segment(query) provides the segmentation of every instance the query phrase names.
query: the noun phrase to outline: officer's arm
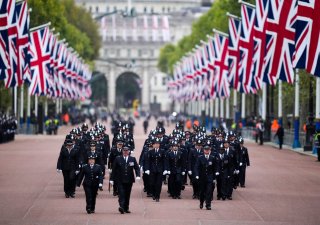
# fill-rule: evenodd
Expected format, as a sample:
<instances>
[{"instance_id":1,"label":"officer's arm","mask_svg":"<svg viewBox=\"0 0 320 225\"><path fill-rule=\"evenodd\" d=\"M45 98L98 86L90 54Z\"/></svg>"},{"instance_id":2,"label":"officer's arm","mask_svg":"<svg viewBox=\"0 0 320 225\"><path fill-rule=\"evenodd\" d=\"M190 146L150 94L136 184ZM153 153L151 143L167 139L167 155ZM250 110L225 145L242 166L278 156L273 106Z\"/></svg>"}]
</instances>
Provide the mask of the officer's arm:
<instances>
[{"instance_id":1,"label":"officer's arm","mask_svg":"<svg viewBox=\"0 0 320 225\"><path fill-rule=\"evenodd\" d=\"M134 158L134 166L136 177L140 177L140 173L139 164L138 166L135 156Z\"/></svg>"},{"instance_id":2,"label":"officer's arm","mask_svg":"<svg viewBox=\"0 0 320 225\"><path fill-rule=\"evenodd\" d=\"M200 161L200 157L198 157L195 164L194 171L193 170L194 174L195 177L199 177L200 165L201 165Z\"/></svg>"},{"instance_id":3,"label":"officer's arm","mask_svg":"<svg viewBox=\"0 0 320 225\"><path fill-rule=\"evenodd\" d=\"M99 184L103 184L103 174L102 167L101 166L97 167L100 169L98 169L99 173L98 171L99 177Z\"/></svg>"},{"instance_id":4,"label":"officer's arm","mask_svg":"<svg viewBox=\"0 0 320 225\"><path fill-rule=\"evenodd\" d=\"M81 184L84 177L84 169L82 169L79 175L77 182L77 185L79 188Z\"/></svg>"},{"instance_id":5,"label":"officer's arm","mask_svg":"<svg viewBox=\"0 0 320 225\"><path fill-rule=\"evenodd\" d=\"M62 166L62 147L58 158L57 165L57 169L61 170Z\"/></svg>"},{"instance_id":6,"label":"officer's arm","mask_svg":"<svg viewBox=\"0 0 320 225\"><path fill-rule=\"evenodd\" d=\"M249 155L247 150L246 148L246 152L247 162L247 166L251 166L250 165Z\"/></svg>"},{"instance_id":7,"label":"officer's arm","mask_svg":"<svg viewBox=\"0 0 320 225\"><path fill-rule=\"evenodd\" d=\"M145 169L144 167L144 171L150 170L150 151L148 151L145 156L144 161L145 162L144 165Z\"/></svg>"}]
</instances>

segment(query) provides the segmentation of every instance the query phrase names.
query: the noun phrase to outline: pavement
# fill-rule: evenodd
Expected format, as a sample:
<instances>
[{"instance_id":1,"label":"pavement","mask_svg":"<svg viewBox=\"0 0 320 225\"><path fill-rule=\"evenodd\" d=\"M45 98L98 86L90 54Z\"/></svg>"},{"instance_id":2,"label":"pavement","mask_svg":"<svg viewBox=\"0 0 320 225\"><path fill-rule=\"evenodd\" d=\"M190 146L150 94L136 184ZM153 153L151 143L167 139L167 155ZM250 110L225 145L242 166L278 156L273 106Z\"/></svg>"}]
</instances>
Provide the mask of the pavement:
<instances>
[{"instance_id":1,"label":"pavement","mask_svg":"<svg viewBox=\"0 0 320 225\"><path fill-rule=\"evenodd\" d=\"M66 134L72 127L62 127L57 136L36 135L38 136L17 135L16 141L0 145L0 224L21 225L73 225L104 224L131 225L135 224L144 225L158 225L162 224L171 225L205 225L209 224L228 225L240 224L259 225L320 224L320 215L318 211L320 204L320 164L313 156L298 154L288 149L279 150L269 145L261 146L251 142L245 143L249 150L251 165L247 170L246 188L239 188L234 191L233 200L217 201L215 192L211 211L199 209L199 201L192 199L192 190L189 184L182 193L182 199L170 199L167 194L167 185L163 186L160 202L158 204L144 194L142 181L135 183L133 187L130 206L131 214L121 215L118 211L117 197L113 197L107 190L107 184L108 178L105 178L104 191L100 192L97 198L96 214L87 215L85 209L85 198L83 188L77 188L75 199L65 199L63 191L63 180L62 175L56 172L56 164L60 149ZM142 130L142 120L136 122L135 133L136 152L134 156L139 157L145 137ZM150 124L150 128L154 128L155 120ZM168 133L174 127L166 127Z\"/></svg>"}]
</instances>

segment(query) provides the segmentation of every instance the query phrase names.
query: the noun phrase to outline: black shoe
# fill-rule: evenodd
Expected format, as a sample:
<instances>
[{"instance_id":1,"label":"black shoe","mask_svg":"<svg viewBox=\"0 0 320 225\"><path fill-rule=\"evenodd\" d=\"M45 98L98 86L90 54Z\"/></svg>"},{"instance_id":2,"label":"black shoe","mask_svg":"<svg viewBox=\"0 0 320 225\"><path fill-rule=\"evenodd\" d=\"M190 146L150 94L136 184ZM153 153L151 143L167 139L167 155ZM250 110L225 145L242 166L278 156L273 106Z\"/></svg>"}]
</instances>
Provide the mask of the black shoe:
<instances>
[{"instance_id":1,"label":"black shoe","mask_svg":"<svg viewBox=\"0 0 320 225\"><path fill-rule=\"evenodd\" d=\"M203 203L200 203L200 209L203 209Z\"/></svg>"},{"instance_id":2,"label":"black shoe","mask_svg":"<svg viewBox=\"0 0 320 225\"><path fill-rule=\"evenodd\" d=\"M223 195L222 200L225 201L226 197L224 196Z\"/></svg>"},{"instance_id":3,"label":"black shoe","mask_svg":"<svg viewBox=\"0 0 320 225\"><path fill-rule=\"evenodd\" d=\"M71 197L67 194L65 194L65 197L67 198Z\"/></svg>"},{"instance_id":4,"label":"black shoe","mask_svg":"<svg viewBox=\"0 0 320 225\"><path fill-rule=\"evenodd\" d=\"M130 210L126 210L123 212L127 213L131 213L131 211Z\"/></svg>"},{"instance_id":5,"label":"black shoe","mask_svg":"<svg viewBox=\"0 0 320 225\"><path fill-rule=\"evenodd\" d=\"M170 193L168 196L169 197L173 197Z\"/></svg>"},{"instance_id":6,"label":"black shoe","mask_svg":"<svg viewBox=\"0 0 320 225\"><path fill-rule=\"evenodd\" d=\"M152 196L152 199L155 200L156 200L155 196Z\"/></svg>"},{"instance_id":7,"label":"black shoe","mask_svg":"<svg viewBox=\"0 0 320 225\"><path fill-rule=\"evenodd\" d=\"M117 196L117 193L115 192L113 192L113 196Z\"/></svg>"},{"instance_id":8,"label":"black shoe","mask_svg":"<svg viewBox=\"0 0 320 225\"><path fill-rule=\"evenodd\" d=\"M147 197L153 197L153 195L149 193L148 192Z\"/></svg>"},{"instance_id":9,"label":"black shoe","mask_svg":"<svg viewBox=\"0 0 320 225\"><path fill-rule=\"evenodd\" d=\"M193 195L192 198L195 199L198 197L195 195Z\"/></svg>"},{"instance_id":10,"label":"black shoe","mask_svg":"<svg viewBox=\"0 0 320 225\"><path fill-rule=\"evenodd\" d=\"M232 200L232 197L229 197L226 199L231 200Z\"/></svg>"},{"instance_id":11,"label":"black shoe","mask_svg":"<svg viewBox=\"0 0 320 225\"><path fill-rule=\"evenodd\" d=\"M143 192L146 192L146 189L144 187Z\"/></svg>"},{"instance_id":12,"label":"black shoe","mask_svg":"<svg viewBox=\"0 0 320 225\"><path fill-rule=\"evenodd\" d=\"M245 185L241 185L242 188L245 188Z\"/></svg>"},{"instance_id":13,"label":"black shoe","mask_svg":"<svg viewBox=\"0 0 320 225\"><path fill-rule=\"evenodd\" d=\"M175 199L178 197L174 196L171 198Z\"/></svg>"},{"instance_id":14,"label":"black shoe","mask_svg":"<svg viewBox=\"0 0 320 225\"><path fill-rule=\"evenodd\" d=\"M75 195L73 194L70 195L71 198L75 198Z\"/></svg>"},{"instance_id":15,"label":"black shoe","mask_svg":"<svg viewBox=\"0 0 320 225\"><path fill-rule=\"evenodd\" d=\"M180 199L181 199L181 196L178 196L175 198Z\"/></svg>"},{"instance_id":16,"label":"black shoe","mask_svg":"<svg viewBox=\"0 0 320 225\"><path fill-rule=\"evenodd\" d=\"M91 213L95 213L95 210L91 210Z\"/></svg>"},{"instance_id":17,"label":"black shoe","mask_svg":"<svg viewBox=\"0 0 320 225\"><path fill-rule=\"evenodd\" d=\"M235 189L237 189L237 186L232 187Z\"/></svg>"},{"instance_id":18,"label":"black shoe","mask_svg":"<svg viewBox=\"0 0 320 225\"><path fill-rule=\"evenodd\" d=\"M120 208L118 209L121 214L124 214L124 209L122 207L118 207Z\"/></svg>"},{"instance_id":19,"label":"black shoe","mask_svg":"<svg viewBox=\"0 0 320 225\"><path fill-rule=\"evenodd\" d=\"M157 197L156 202L159 202L159 198L158 199Z\"/></svg>"},{"instance_id":20,"label":"black shoe","mask_svg":"<svg viewBox=\"0 0 320 225\"><path fill-rule=\"evenodd\" d=\"M206 206L207 211L208 210L211 210L211 206Z\"/></svg>"},{"instance_id":21,"label":"black shoe","mask_svg":"<svg viewBox=\"0 0 320 225\"><path fill-rule=\"evenodd\" d=\"M87 214L91 214L91 210L86 210L87 212Z\"/></svg>"},{"instance_id":22,"label":"black shoe","mask_svg":"<svg viewBox=\"0 0 320 225\"><path fill-rule=\"evenodd\" d=\"M221 200L221 197L217 197L217 200Z\"/></svg>"}]
</instances>

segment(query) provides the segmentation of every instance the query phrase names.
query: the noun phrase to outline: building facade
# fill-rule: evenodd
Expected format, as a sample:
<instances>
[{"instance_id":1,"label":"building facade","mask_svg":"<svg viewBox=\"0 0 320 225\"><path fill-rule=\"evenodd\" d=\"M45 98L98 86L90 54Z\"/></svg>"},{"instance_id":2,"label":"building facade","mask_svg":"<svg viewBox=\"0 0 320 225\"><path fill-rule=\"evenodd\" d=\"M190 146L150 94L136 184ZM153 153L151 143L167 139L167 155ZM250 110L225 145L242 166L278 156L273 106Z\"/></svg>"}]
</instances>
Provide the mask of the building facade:
<instances>
[{"instance_id":1,"label":"building facade","mask_svg":"<svg viewBox=\"0 0 320 225\"><path fill-rule=\"evenodd\" d=\"M76 0L77 4L87 9L98 22L103 43L99 53L99 57L95 62L96 70L105 75L108 86L108 106L110 110L123 107L119 103L125 100L118 95L126 90L118 91L124 86L118 85L120 79L124 76L130 76L135 79L127 79L130 81L136 80L137 93L128 92L125 98L134 98L139 99L141 110L156 112L161 111L163 112L170 111L171 102L168 96L166 84L167 80L167 75L158 70L157 65L161 47L168 43L176 43L183 37L190 34L192 22L209 8L201 7L203 3L201 0L133 0L129 2L126 0Z\"/></svg>"}]
</instances>

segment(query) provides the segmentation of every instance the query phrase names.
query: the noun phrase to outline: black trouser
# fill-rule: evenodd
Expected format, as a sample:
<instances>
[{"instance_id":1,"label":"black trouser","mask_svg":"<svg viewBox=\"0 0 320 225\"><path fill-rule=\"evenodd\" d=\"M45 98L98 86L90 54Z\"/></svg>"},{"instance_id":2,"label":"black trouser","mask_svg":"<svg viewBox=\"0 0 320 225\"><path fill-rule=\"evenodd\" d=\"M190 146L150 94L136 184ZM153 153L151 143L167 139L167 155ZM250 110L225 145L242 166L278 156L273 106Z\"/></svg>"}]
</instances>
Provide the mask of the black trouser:
<instances>
[{"instance_id":1,"label":"black trouser","mask_svg":"<svg viewBox=\"0 0 320 225\"><path fill-rule=\"evenodd\" d=\"M151 192L153 196L157 199L160 199L160 195L162 186L162 182L163 174L159 172L155 173L151 173L150 178L150 182Z\"/></svg>"},{"instance_id":2,"label":"black trouser","mask_svg":"<svg viewBox=\"0 0 320 225\"><path fill-rule=\"evenodd\" d=\"M177 173L175 174L170 174L169 177L168 184L169 184L171 188L170 189L170 193L172 196L173 197L177 197L181 195L182 178L181 174L177 174Z\"/></svg>"},{"instance_id":3,"label":"black trouser","mask_svg":"<svg viewBox=\"0 0 320 225\"><path fill-rule=\"evenodd\" d=\"M320 148L317 148L318 161L320 161Z\"/></svg>"},{"instance_id":4,"label":"black trouser","mask_svg":"<svg viewBox=\"0 0 320 225\"><path fill-rule=\"evenodd\" d=\"M95 210L96 200L97 193L98 189L98 183L90 185L83 185L86 197L86 210L94 211Z\"/></svg>"},{"instance_id":5,"label":"black trouser","mask_svg":"<svg viewBox=\"0 0 320 225\"><path fill-rule=\"evenodd\" d=\"M228 183L230 179L230 178L227 177L227 174L223 173L225 172L220 172L220 174L217 178L217 197L219 198L224 197L228 197L229 189ZM233 189L232 185L231 188L232 189Z\"/></svg>"},{"instance_id":6,"label":"black trouser","mask_svg":"<svg viewBox=\"0 0 320 225\"><path fill-rule=\"evenodd\" d=\"M63 175L64 179L64 191L66 195L70 195L74 193L75 193L76 179L75 171L73 170L62 170Z\"/></svg>"},{"instance_id":7,"label":"black trouser","mask_svg":"<svg viewBox=\"0 0 320 225\"><path fill-rule=\"evenodd\" d=\"M283 141L283 137L278 137L279 145L279 149L282 149Z\"/></svg>"},{"instance_id":8,"label":"black trouser","mask_svg":"<svg viewBox=\"0 0 320 225\"><path fill-rule=\"evenodd\" d=\"M241 186L244 186L245 184L246 169L246 166L241 166L239 169L239 181Z\"/></svg>"},{"instance_id":9,"label":"black trouser","mask_svg":"<svg viewBox=\"0 0 320 225\"><path fill-rule=\"evenodd\" d=\"M212 196L213 190L213 182L209 182L206 180L200 180L200 203L203 204L205 200L206 206L206 207L210 207L211 205Z\"/></svg>"},{"instance_id":10,"label":"black trouser","mask_svg":"<svg viewBox=\"0 0 320 225\"><path fill-rule=\"evenodd\" d=\"M233 174L228 177L226 177L226 197L232 197L233 190L234 184L234 178Z\"/></svg>"},{"instance_id":11,"label":"black trouser","mask_svg":"<svg viewBox=\"0 0 320 225\"><path fill-rule=\"evenodd\" d=\"M233 186L236 187L239 185L239 174L234 174L233 177L233 182L234 180Z\"/></svg>"},{"instance_id":12,"label":"black trouser","mask_svg":"<svg viewBox=\"0 0 320 225\"><path fill-rule=\"evenodd\" d=\"M125 211L130 209L129 208L130 198L132 186L134 184L130 183L118 183L118 189L119 199L118 199L120 207L124 209Z\"/></svg>"},{"instance_id":13,"label":"black trouser","mask_svg":"<svg viewBox=\"0 0 320 225\"><path fill-rule=\"evenodd\" d=\"M200 188L199 187L199 181L197 179L193 178L192 183L193 190L193 194L194 196L199 197Z\"/></svg>"},{"instance_id":14,"label":"black trouser","mask_svg":"<svg viewBox=\"0 0 320 225\"><path fill-rule=\"evenodd\" d=\"M147 193L148 194L152 193L151 192L150 185L150 178L149 180L150 176L149 175L144 173L143 176L143 178L144 188Z\"/></svg>"},{"instance_id":15,"label":"black trouser","mask_svg":"<svg viewBox=\"0 0 320 225\"><path fill-rule=\"evenodd\" d=\"M263 132L259 131L259 135L260 145L263 145Z\"/></svg>"}]
</instances>

